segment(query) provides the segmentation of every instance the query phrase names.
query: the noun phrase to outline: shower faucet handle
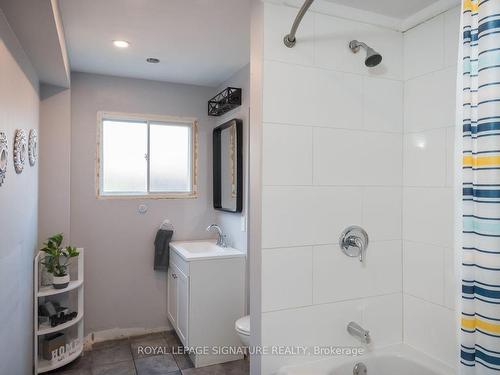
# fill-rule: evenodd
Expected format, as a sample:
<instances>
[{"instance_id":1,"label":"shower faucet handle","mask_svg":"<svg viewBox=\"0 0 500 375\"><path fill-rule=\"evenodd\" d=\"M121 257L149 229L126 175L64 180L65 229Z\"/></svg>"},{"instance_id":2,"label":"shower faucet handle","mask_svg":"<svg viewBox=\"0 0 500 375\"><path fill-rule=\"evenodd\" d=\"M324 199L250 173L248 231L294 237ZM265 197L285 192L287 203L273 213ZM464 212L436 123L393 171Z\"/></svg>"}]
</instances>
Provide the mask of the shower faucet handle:
<instances>
[{"instance_id":1,"label":"shower faucet handle","mask_svg":"<svg viewBox=\"0 0 500 375\"><path fill-rule=\"evenodd\" d=\"M341 248L344 253L345 254L350 257L359 257L360 262L363 262L365 257L365 253L368 246L369 240L368 234L366 232L363 228L353 225L355 226L350 226L343 231L340 237L339 242Z\"/></svg>"}]
</instances>

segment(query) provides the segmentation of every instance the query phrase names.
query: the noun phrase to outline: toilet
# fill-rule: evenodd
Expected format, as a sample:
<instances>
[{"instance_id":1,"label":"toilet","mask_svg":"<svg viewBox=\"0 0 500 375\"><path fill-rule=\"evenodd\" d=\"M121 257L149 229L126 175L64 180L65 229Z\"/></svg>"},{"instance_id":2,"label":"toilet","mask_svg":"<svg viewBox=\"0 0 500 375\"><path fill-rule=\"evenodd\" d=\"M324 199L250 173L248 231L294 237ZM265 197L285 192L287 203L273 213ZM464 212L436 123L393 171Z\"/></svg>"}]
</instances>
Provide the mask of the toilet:
<instances>
[{"instance_id":1,"label":"toilet","mask_svg":"<svg viewBox=\"0 0 500 375\"><path fill-rule=\"evenodd\" d=\"M248 347L250 344L250 316L248 315L238 319L235 323L235 329L243 345Z\"/></svg>"}]
</instances>

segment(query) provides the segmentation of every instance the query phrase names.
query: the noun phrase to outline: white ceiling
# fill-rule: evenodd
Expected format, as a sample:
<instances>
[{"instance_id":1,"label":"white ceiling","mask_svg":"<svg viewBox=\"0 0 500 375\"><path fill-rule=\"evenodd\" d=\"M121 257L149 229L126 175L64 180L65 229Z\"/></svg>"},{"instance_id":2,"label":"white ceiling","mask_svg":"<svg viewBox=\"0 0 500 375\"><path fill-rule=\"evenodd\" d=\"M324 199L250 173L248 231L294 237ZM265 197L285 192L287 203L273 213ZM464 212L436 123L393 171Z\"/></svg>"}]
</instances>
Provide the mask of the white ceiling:
<instances>
[{"instance_id":1,"label":"white ceiling","mask_svg":"<svg viewBox=\"0 0 500 375\"><path fill-rule=\"evenodd\" d=\"M216 87L249 62L250 49L249 0L59 0L72 72L77 71L191 84ZM112 40L123 40L130 41L131 45L128 49L118 49L112 45ZM145 61L150 56L161 60L160 64L150 64Z\"/></svg>"},{"instance_id":2,"label":"white ceiling","mask_svg":"<svg viewBox=\"0 0 500 375\"><path fill-rule=\"evenodd\" d=\"M65 59L66 55L61 27L57 22L58 10L51 1L13 0L0 0L0 12L4 13L10 26L14 32L17 39L22 46L32 65L40 82L66 87L69 87L69 72L67 62Z\"/></svg>"},{"instance_id":3,"label":"white ceiling","mask_svg":"<svg viewBox=\"0 0 500 375\"><path fill-rule=\"evenodd\" d=\"M327 0L327 1L368 11L403 20L411 16L425 8L437 2L437 0Z\"/></svg>"}]
</instances>

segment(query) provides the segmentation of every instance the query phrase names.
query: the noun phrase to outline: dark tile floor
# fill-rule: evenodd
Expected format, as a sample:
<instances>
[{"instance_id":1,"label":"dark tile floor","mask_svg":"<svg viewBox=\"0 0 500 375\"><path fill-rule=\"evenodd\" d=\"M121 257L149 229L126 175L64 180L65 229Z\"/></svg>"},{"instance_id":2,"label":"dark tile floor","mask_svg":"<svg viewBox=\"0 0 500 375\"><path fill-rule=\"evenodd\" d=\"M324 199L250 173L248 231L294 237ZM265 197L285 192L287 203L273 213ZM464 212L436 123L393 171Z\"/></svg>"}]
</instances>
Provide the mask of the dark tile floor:
<instances>
[{"instance_id":1,"label":"dark tile floor","mask_svg":"<svg viewBox=\"0 0 500 375\"><path fill-rule=\"evenodd\" d=\"M92 349L73 362L57 370L48 373L54 375L245 375L249 374L249 360L242 360L195 369L188 355L177 353L177 348L182 345L174 332L164 332L138 337L95 344Z\"/></svg>"}]
</instances>

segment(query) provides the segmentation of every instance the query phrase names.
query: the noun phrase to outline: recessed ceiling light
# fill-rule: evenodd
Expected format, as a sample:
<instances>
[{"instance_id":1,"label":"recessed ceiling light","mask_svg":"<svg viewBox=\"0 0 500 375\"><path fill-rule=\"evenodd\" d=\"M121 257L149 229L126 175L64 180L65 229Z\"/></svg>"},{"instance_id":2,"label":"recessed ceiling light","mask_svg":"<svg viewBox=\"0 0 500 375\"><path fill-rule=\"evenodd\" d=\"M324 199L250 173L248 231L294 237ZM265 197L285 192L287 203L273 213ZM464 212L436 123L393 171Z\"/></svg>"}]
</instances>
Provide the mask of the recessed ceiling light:
<instances>
[{"instance_id":1,"label":"recessed ceiling light","mask_svg":"<svg viewBox=\"0 0 500 375\"><path fill-rule=\"evenodd\" d=\"M160 62L160 60L156 58L150 57L151 58L147 58L146 60L148 63L152 63L155 64Z\"/></svg>"},{"instance_id":2,"label":"recessed ceiling light","mask_svg":"<svg viewBox=\"0 0 500 375\"><path fill-rule=\"evenodd\" d=\"M114 40L113 43L115 47L122 48L126 48L130 46L130 43L128 41L122 40Z\"/></svg>"}]
</instances>

